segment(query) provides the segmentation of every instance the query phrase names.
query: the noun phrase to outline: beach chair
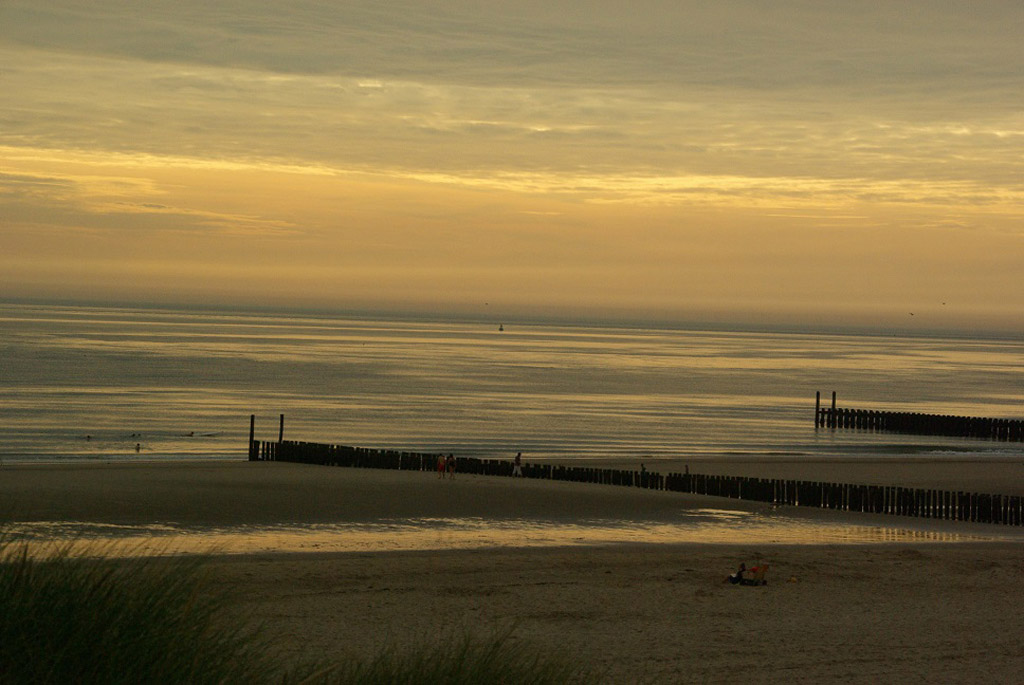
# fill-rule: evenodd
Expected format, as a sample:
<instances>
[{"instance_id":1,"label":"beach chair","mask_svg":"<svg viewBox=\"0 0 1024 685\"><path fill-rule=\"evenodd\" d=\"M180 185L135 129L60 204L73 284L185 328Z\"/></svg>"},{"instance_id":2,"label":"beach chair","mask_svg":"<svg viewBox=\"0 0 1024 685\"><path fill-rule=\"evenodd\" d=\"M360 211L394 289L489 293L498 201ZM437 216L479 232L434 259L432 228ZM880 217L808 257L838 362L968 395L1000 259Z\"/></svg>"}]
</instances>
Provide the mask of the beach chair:
<instances>
[{"instance_id":1,"label":"beach chair","mask_svg":"<svg viewBox=\"0 0 1024 685\"><path fill-rule=\"evenodd\" d=\"M740 582L741 585L758 586L767 585L767 581L765 577L769 566L768 564L760 564L747 570L747 573Z\"/></svg>"}]
</instances>

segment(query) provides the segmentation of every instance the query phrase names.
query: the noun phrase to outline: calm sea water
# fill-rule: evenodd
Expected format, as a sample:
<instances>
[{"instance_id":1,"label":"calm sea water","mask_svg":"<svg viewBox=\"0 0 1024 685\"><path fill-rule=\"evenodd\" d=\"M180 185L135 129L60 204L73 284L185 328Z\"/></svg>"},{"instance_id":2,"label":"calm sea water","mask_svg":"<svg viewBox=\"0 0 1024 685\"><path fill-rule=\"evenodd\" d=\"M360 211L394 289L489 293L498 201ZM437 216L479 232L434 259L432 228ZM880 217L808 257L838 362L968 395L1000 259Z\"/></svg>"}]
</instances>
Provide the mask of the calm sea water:
<instances>
[{"instance_id":1,"label":"calm sea water","mask_svg":"<svg viewBox=\"0 0 1024 685\"><path fill-rule=\"evenodd\" d=\"M1024 341L950 338L646 329L509 323L499 332L497 323L339 318L325 316L0 304L0 459L15 460L245 458L250 414L257 414L257 439L277 439L279 414L286 414L285 438L417 451L451 451L459 455L508 458L519 450L533 459L736 457L893 458L916 456L992 459L1021 458L1022 446L961 439L815 430L812 419L815 391L838 391L841 406L1016 418L1024 416Z\"/></svg>"}]
</instances>

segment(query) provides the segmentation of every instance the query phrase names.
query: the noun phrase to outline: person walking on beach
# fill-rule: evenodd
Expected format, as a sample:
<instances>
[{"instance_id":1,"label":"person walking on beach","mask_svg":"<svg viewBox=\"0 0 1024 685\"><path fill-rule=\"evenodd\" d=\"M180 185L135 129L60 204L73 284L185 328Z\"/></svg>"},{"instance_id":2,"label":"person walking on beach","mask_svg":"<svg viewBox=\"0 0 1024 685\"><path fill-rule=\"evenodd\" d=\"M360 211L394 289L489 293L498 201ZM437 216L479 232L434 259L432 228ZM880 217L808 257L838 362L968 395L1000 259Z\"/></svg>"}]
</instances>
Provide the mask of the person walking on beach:
<instances>
[{"instance_id":1,"label":"person walking on beach","mask_svg":"<svg viewBox=\"0 0 1024 685\"><path fill-rule=\"evenodd\" d=\"M455 479L456 462L453 454L449 454L446 461L448 474L451 479Z\"/></svg>"},{"instance_id":2,"label":"person walking on beach","mask_svg":"<svg viewBox=\"0 0 1024 685\"><path fill-rule=\"evenodd\" d=\"M523 477L521 466L522 465L521 452L518 452L514 459L513 477Z\"/></svg>"},{"instance_id":3,"label":"person walking on beach","mask_svg":"<svg viewBox=\"0 0 1024 685\"><path fill-rule=\"evenodd\" d=\"M440 479L444 478L445 473L446 469L446 459L443 454L439 454L437 458L436 467L438 478Z\"/></svg>"}]
</instances>

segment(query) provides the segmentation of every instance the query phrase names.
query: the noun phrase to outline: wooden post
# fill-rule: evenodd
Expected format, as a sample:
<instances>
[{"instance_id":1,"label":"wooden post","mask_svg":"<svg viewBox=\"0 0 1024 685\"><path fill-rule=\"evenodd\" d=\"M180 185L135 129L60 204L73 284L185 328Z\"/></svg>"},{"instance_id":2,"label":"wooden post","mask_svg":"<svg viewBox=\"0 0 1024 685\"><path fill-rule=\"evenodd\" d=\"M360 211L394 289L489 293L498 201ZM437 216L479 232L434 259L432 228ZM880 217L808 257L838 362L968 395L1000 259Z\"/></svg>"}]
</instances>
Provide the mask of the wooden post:
<instances>
[{"instance_id":1,"label":"wooden post","mask_svg":"<svg viewBox=\"0 0 1024 685\"><path fill-rule=\"evenodd\" d=\"M249 450L249 455L250 461L254 459L253 449L254 439L255 413L250 416Z\"/></svg>"},{"instance_id":2,"label":"wooden post","mask_svg":"<svg viewBox=\"0 0 1024 685\"><path fill-rule=\"evenodd\" d=\"M816 391L816 397L815 412L814 417L815 427L817 428L819 424L820 410L820 391Z\"/></svg>"},{"instance_id":3,"label":"wooden post","mask_svg":"<svg viewBox=\"0 0 1024 685\"><path fill-rule=\"evenodd\" d=\"M836 391L832 392L831 408L830 427L834 429L837 425L836 420L836 399L837 401Z\"/></svg>"},{"instance_id":4,"label":"wooden post","mask_svg":"<svg viewBox=\"0 0 1024 685\"><path fill-rule=\"evenodd\" d=\"M278 441L279 443L283 442L284 420L284 416L283 412L280 416L279 438Z\"/></svg>"}]
</instances>

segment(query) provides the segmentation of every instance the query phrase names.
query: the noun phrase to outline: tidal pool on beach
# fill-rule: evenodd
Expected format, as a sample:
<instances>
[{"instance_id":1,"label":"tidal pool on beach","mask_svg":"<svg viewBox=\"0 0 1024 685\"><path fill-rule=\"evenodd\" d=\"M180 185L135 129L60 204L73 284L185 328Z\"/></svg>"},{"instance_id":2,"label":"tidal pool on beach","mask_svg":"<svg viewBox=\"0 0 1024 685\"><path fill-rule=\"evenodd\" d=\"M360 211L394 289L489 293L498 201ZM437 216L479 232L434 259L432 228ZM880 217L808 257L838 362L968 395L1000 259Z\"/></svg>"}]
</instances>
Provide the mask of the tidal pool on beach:
<instances>
[{"instance_id":1,"label":"tidal pool on beach","mask_svg":"<svg viewBox=\"0 0 1024 685\"><path fill-rule=\"evenodd\" d=\"M65 545L74 555L128 556L133 555L298 553L311 552L363 552L648 544L702 543L711 544L847 544L976 542L1015 539L1012 531L1001 528L956 531L947 526L927 527L896 520L887 525L861 524L722 509L696 509L676 522L597 519L570 522L532 519L434 518L399 519L354 523L314 523L219 527L185 527L170 523L155 525L123 525L82 522L19 522L6 525L7 542L17 548L25 542L33 554Z\"/></svg>"}]
</instances>

